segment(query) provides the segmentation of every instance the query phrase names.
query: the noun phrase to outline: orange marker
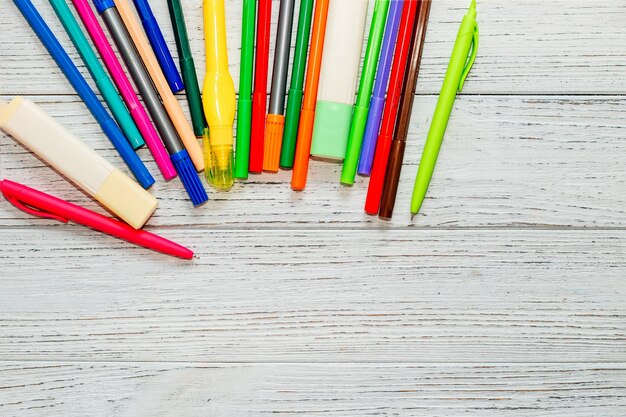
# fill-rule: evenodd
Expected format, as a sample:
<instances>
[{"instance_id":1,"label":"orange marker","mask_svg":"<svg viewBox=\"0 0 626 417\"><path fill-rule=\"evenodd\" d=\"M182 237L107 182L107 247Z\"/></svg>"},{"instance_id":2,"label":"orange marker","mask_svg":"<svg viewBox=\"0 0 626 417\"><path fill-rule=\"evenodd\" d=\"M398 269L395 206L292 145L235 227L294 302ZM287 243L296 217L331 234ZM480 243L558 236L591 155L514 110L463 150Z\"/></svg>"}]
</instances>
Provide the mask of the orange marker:
<instances>
[{"instance_id":1,"label":"orange marker","mask_svg":"<svg viewBox=\"0 0 626 417\"><path fill-rule=\"evenodd\" d=\"M300 191L304 189L306 185L313 128L315 117L315 108L317 96L326 26L329 4L330 0L317 0L315 8L311 42L306 80L302 108L300 118L291 185L294 190Z\"/></svg>"}]
</instances>

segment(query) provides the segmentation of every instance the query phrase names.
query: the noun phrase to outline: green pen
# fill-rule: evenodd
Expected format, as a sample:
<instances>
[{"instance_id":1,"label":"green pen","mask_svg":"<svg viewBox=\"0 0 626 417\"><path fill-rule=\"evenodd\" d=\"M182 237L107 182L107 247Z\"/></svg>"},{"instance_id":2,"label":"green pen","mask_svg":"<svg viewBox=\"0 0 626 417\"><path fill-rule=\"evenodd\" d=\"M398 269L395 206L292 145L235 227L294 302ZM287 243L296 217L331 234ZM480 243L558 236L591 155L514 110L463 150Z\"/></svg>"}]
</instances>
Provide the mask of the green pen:
<instances>
[{"instance_id":1,"label":"green pen","mask_svg":"<svg viewBox=\"0 0 626 417\"><path fill-rule=\"evenodd\" d=\"M241 47L239 97L237 111L237 121L235 159L235 179L247 179L249 170L250 143L251 131L252 103L252 84L253 78L254 56L255 25L256 11L256 0L243 0L243 7L242 32Z\"/></svg>"},{"instance_id":2,"label":"green pen","mask_svg":"<svg viewBox=\"0 0 626 417\"><path fill-rule=\"evenodd\" d=\"M137 149L145 145L144 140L130 114L121 99L116 88L102 66L75 18L64 0L49 0L54 10L92 77L99 91L102 95L123 133L133 149Z\"/></svg>"},{"instance_id":3,"label":"green pen","mask_svg":"<svg viewBox=\"0 0 626 417\"><path fill-rule=\"evenodd\" d=\"M314 0L301 0L294 58L292 71L290 88L288 92L284 131L282 143L280 162L280 167L284 169L290 169L293 167L295 150L297 140L301 108L303 97L303 88L311 27Z\"/></svg>"},{"instance_id":4,"label":"green pen","mask_svg":"<svg viewBox=\"0 0 626 417\"><path fill-rule=\"evenodd\" d=\"M190 47L182 6L179 0L168 0L167 2L176 42L183 81L184 85L192 121L193 130L196 137L202 137L203 132L207 125L202 105L202 101L195 66Z\"/></svg>"},{"instance_id":5,"label":"green pen","mask_svg":"<svg viewBox=\"0 0 626 417\"><path fill-rule=\"evenodd\" d=\"M424 148L414 186L411 203L411 210L412 218L419 212L430 183L457 92L461 92L467 77L475 60L479 42L479 33L476 18L476 0L472 0L468 13L464 17L457 36L449 64Z\"/></svg>"},{"instance_id":6,"label":"green pen","mask_svg":"<svg viewBox=\"0 0 626 417\"><path fill-rule=\"evenodd\" d=\"M381 47L390 0L376 0L368 40L364 62L355 106L349 133L345 158L341 175L341 183L345 185L353 185L356 174L359 156L369 110L369 105L374 83Z\"/></svg>"}]
</instances>

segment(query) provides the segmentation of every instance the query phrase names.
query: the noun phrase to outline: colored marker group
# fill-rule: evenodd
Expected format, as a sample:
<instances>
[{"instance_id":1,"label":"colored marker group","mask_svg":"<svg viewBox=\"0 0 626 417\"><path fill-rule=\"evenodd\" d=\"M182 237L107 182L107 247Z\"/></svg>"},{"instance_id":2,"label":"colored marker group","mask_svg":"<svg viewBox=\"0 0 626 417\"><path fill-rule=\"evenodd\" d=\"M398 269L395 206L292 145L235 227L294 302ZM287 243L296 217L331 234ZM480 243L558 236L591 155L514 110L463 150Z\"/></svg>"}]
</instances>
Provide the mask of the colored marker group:
<instances>
[{"instance_id":1,"label":"colored marker group","mask_svg":"<svg viewBox=\"0 0 626 417\"><path fill-rule=\"evenodd\" d=\"M280 0L272 66L269 107L267 93L270 65L272 0L243 0L240 74L238 102L228 63L224 0L203 0L206 70L201 93L180 0L167 0L179 59L178 70L148 0L133 0L136 15L128 0L91 0L108 31L108 38L87 0L71 0L85 31L64 0L49 0L112 115L107 111L31 1L12 0L84 102L141 187L148 188L156 181L134 151L147 145L165 181L179 177L194 207L209 200L198 174L203 170L208 183L218 190L229 191L236 179L245 180L249 174L276 173L279 169L292 170L291 188L298 191L305 190L310 158L342 163L340 183L351 186L357 174L370 177L364 212L390 220L394 208L432 0L301 0L296 13L296 0ZM428 188L457 92L461 90L476 57L479 39L476 18L476 0L472 0L459 31L417 173L411 207L412 217L419 212ZM48 148L38 146L41 139L16 128L16 135L32 145L34 152L53 152ZM186 92L192 123L188 121L174 93ZM361 58L369 8L373 6L363 62ZM76 141L57 128L65 146L78 149ZM292 62L290 53L296 15L295 48ZM110 42L115 43L126 69L119 60ZM13 193L19 188L6 181L6 189ZM33 108L31 113L53 125ZM236 113L236 141L232 136ZM54 159L62 173L65 165ZM130 78L145 104L141 103ZM133 211L127 206L118 212ZM93 50L85 33L92 39Z\"/></svg>"}]
</instances>

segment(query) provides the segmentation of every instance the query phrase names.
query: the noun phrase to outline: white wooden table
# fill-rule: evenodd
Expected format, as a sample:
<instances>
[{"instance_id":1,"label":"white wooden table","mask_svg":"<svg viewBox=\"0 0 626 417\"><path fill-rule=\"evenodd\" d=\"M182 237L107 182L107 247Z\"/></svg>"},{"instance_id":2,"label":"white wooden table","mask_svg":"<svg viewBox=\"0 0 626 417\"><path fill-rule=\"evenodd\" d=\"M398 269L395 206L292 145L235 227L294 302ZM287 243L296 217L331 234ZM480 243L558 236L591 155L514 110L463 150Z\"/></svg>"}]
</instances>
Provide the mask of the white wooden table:
<instances>
[{"instance_id":1,"label":"white wooden table","mask_svg":"<svg viewBox=\"0 0 626 417\"><path fill-rule=\"evenodd\" d=\"M479 0L478 8L481 42L478 58L462 95L458 98L428 198L414 224L409 221L408 202L416 167L458 25L468 5L464 0L434 0L395 217L387 224L362 212L367 183L360 177L352 189L338 185L340 166L312 162L307 191L295 194L289 186L290 173L254 176L228 193L212 192L209 204L192 210L178 181L157 183L152 190L161 206L146 228L193 248L199 257L192 262L173 260L76 226L63 225L26 216L5 201L0 201L0 416L261 416L469 415L480 416L625 416L626 412L626 5L623 0ZM123 163L10 0L0 1L0 96L5 100L19 94L34 100L118 167ZM102 212L97 204L4 134L0 139L0 175ZM226 6L232 76L238 79L241 0L228 0ZM199 70L204 70L200 0L185 0L184 6ZM62 43L78 58L46 0L34 0ZM164 0L151 1L171 47L175 46ZM151 161L147 150L141 150L142 160Z\"/></svg>"}]
</instances>

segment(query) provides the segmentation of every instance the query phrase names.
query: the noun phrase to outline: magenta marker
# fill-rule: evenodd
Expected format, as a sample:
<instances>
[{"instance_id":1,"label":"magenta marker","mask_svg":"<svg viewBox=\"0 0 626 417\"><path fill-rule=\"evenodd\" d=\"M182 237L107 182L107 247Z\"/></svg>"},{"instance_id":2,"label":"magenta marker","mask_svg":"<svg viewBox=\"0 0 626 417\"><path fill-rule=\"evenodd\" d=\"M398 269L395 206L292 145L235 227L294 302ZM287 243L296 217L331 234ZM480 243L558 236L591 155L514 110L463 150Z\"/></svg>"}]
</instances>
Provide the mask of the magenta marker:
<instances>
[{"instance_id":1,"label":"magenta marker","mask_svg":"<svg viewBox=\"0 0 626 417\"><path fill-rule=\"evenodd\" d=\"M111 76L118 88L122 97L129 109L131 115L141 133L165 180L171 180L177 176L170 157L144 108L140 102L130 82L116 56L87 0L71 0L92 40Z\"/></svg>"},{"instance_id":2,"label":"magenta marker","mask_svg":"<svg viewBox=\"0 0 626 417\"><path fill-rule=\"evenodd\" d=\"M362 145L358 167L358 175L369 176L371 172L377 138L379 133L385 101L385 96L388 85L395 47L398 34L400 21L404 4L404 0L391 0L379 61L374 88L370 104Z\"/></svg>"}]
</instances>

